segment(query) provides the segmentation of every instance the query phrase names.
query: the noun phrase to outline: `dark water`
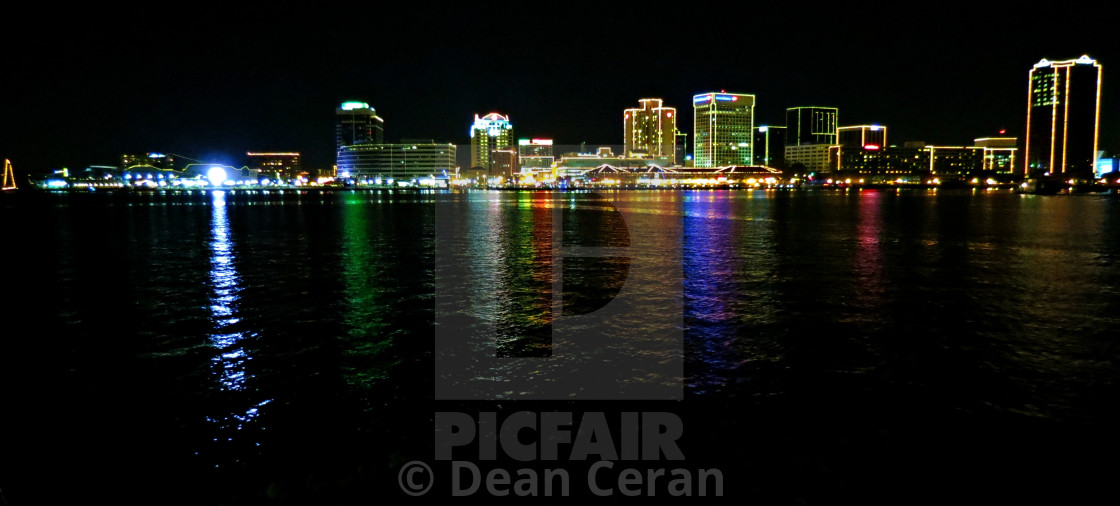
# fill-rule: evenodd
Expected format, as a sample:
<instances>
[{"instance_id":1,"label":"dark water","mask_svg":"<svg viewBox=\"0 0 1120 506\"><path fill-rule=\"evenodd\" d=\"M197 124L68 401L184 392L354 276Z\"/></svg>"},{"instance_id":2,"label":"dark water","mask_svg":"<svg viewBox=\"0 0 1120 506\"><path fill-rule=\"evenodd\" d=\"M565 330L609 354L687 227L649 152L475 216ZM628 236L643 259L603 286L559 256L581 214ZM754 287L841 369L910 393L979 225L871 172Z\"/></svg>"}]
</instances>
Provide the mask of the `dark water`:
<instances>
[{"instance_id":1,"label":"dark water","mask_svg":"<svg viewBox=\"0 0 1120 506\"><path fill-rule=\"evenodd\" d=\"M1022 196L1007 192L864 191L860 192L643 191L600 194L485 192L454 194L367 192L20 196L2 201L3 334L0 338L0 490L8 504L105 502L221 504L351 504L406 499L395 481L402 462L431 459L434 411L671 411L685 420L684 451L692 467L720 467L729 478L728 495L758 504L910 503L954 499L1002 502L1042 497L1044 492L1062 500L1112 492L1120 417L1120 201L1110 196ZM619 248L650 237L654 256L679 251L679 291L680 315L648 309L648 321L628 329L636 336L675 318L683 335L682 377L652 374L652 384L683 381L682 400L536 402L514 398L499 402L435 401L433 340L437 312L436 207L447 198L469 232L457 252L475 267L458 290L473 317L490 322L498 357L549 357L554 309L565 315L592 313L619 295L638 260L616 257L564 259L563 283L555 283L556 245ZM641 214L651 226L639 235L613 208ZM628 344L633 354L664 364L672 354ZM554 232L557 208L564 233Z\"/></svg>"}]
</instances>

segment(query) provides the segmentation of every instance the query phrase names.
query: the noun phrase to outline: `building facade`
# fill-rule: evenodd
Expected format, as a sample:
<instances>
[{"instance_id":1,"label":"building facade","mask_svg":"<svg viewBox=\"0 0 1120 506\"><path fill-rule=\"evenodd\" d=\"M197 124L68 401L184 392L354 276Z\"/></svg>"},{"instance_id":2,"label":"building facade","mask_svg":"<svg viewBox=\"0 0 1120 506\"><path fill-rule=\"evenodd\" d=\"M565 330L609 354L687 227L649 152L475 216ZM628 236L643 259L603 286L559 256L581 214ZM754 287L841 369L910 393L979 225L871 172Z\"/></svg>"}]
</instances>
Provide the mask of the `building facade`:
<instances>
[{"instance_id":1,"label":"building facade","mask_svg":"<svg viewBox=\"0 0 1120 506\"><path fill-rule=\"evenodd\" d=\"M126 153L121 156L121 161L120 170L127 170L148 167L163 170L175 170L175 161L173 156L160 153Z\"/></svg>"},{"instance_id":2,"label":"building facade","mask_svg":"<svg viewBox=\"0 0 1120 506\"><path fill-rule=\"evenodd\" d=\"M747 94L715 92L695 95L693 99L694 119L694 167L741 166L748 166L753 164L752 144L754 131L755 96Z\"/></svg>"},{"instance_id":3,"label":"building facade","mask_svg":"<svg viewBox=\"0 0 1120 506\"><path fill-rule=\"evenodd\" d=\"M1041 60L1029 71L1027 121L1024 172L1029 175L1059 174L1074 177L1091 177L1096 164L1099 132L1102 67L1098 62L1085 55L1076 60L1056 61Z\"/></svg>"},{"instance_id":4,"label":"building facade","mask_svg":"<svg viewBox=\"0 0 1120 506\"><path fill-rule=\"evenodd\" d=\"M871 146L879 148L883 148L887 147L887 127L880 125L860 125L856 126L837 127L837 144L846 147L860 147Z\"/></svg>"},{"instance_id":5,"label":"building facade","mask_svg":"<svg viewBox=\"0 0 1120 506\"><path fill-rule=\"evenodd\" d=\"M476 114L470 130L471 148L470 164L472 169L479 168L484 169L494 175L501 175L492 173L495 169L495 160L494 152L500 150L512 150L516 152L517 146L509 117L495 112L481 117Z\"/></svg>"},{"instance_id":6,"label":"building facade","mask_svg":"<svg viewBox=\"0 0 1120 506\"><path fill-rule=\"evenodd\" d=\"M249 160L248 167L256 171L260 176L269 178L274 181L289 181L305 175L302 167L300 153L296 152L247 152Z\"/></svg>"},{"instance_id":7,"label":"building facade","mask_svg":"<svg viewBox=\"0 0 1120 506\"><path fill-rule=\"evenodd\" d=\"M989 137L974 139L974 146L983 148L983 171L999 175L1012 175L1017 174L1016 169L1018 146L1018 139L1014 137Z\"/></svg>"},{"instance_id":8,"label":"building facade","mask_svg":"<svg viewBox=\"0 0 1120 506\"><path fill-rule=\"evenodd\" d=\"M639 100L640 107L624 109L624 133L625 153L631 156L675 156L675 140L677 115L675 108L663 106L663 99L652 98Z\"/></svg>"},{"instance_id":9,"label":"building facade","mask_svg":"<svg viewBox=\"0 0 1120 506\"><path fill-rule=\"evenodd\" d=\"M368 103L351 101L341 104L336 110L336 152L345 146L367 143L381 144L384 140L384 121L377 115L375 110Z\"/></svg>"},{"instance_id":10,"label":"building facade","mask_svg":"<svg viewBox=\"0 0 1120 506\"><path fill-rule=\"evenodd\" d=\"M760 126L755 130L752 149L754 157L754 165L778 168L785 168L785 140L786 128L781 126Z\"/></svg>"},{"instance_id":11,"label":"building facade","mask_svg":"<svg viewBox=\"0 0 1120 506\"><path fill-rule=\"evenodd\" d=\"M553 152L553 139L520 139L518 142L518 163L521 173L530 173L535 174L550 173L555 159Z\"/></svg>"},{"instance_id":12,"label":"building facade","mask_svg":"<svg viewBox=\"0 0 1120 506\"><path fill-rule=\"evenodd\" d=\"M345 146L338 152L338 172L356 180L375 179L394 179L400 181L408 181L426 178L442 178L451 177L456 174L456 146L452 144L436 143L430 139L416 140L405 139L399 144L365 143Z\"/></svg>"},{"instance_id":13,"label":"building facade","mask_svg":"<svg viewBox=\"0 0 1120 506\"><path fill-rule=\"evenodd\" d=\"M786 120L787 135L786 146L798 146L814 144L837 145L838 109L833 107L814 107L793 107L787 109Z\"/></svg>"}]
</instances>

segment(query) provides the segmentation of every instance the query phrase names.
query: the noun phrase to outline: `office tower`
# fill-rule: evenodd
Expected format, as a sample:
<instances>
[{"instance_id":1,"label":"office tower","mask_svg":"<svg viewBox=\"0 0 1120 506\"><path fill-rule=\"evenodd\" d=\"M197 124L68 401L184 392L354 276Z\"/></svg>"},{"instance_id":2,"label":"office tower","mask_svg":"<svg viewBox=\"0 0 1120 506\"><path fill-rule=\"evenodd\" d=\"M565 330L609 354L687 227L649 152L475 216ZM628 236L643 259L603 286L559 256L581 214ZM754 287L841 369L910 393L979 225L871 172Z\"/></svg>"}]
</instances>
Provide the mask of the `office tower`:
<instances>
[{"instance_id":1,"label":"office tower","mask_svg":"<svg viewBox=\"0 0 1120 506\"><path fill-rule=\"evenodd\" d=\"M784 153L786 128L779 126L765 126L760 126L755 130L753 142L754 165L765 166L775 168L779 168L784 166Z\"/></svg>"},{"instance_id":2,"label":"office tower","mask_svg":"<svg viewBox=\"0 0 1120 506\"><path fill-rule=\"evenodd\" d=\"M787 109L787 116L786 121L787 133L786 146L799 146L809 144L816 144L837 145L838 109L830 107L794 107Z\"/></svg>"},{"instance_id":3,"label":"office tower","mask_svg":"<svg viewBox=\"0 0 1120 506\"><path fill-rule=\"evenodd\" d=\"M752 151L753 123L755 100L754 95L721 92L700 94L693 96L694 120L694 167L711 167L735 165L748 166L752 164Z\"/></svg>"},{"instance_id":4,"label":"office tower","mask_svg":"<svg viewBox=\"0 0 1120 506\"><path fill-rule=\"evenodd\" d=\"M678 130L675 134L675 142L674 165L680 166L684 166L688 159L688 134Z\"/></svg>"},{"instance_id":5,"label":"office tower","mask_svg":"<svg viewBox=\"0 0 1120 506\"><path fill-rule=\"evenodd\" d=\"M498 150L516 150L516 144L513 135L513 129L508 116L504 116L494 112L481 117L476 114L470 131L471 145L471 168L482 168L488 171L493 170L495 161L493 153Z\"/></svg>"},{"instance_id":6,"label":"office tower","mask_svg":"<svg viewBox=\"0 0 1120 506\"><path fill-rule=\"evenodd\" d=\"M375 111L368 103L351 101L341 104L336 110L336 152L344 146L366 143L383 144L383 119L377 116Z\"/></svg>"},{"instance_id":7,"label":"office tower","mask_svg":"<svg viewBox=\"0 0 1120 506\"><path fill-rule=\"evenodd\" d=\"M802 168L811 173L830 171L829 157L830 147L837 144L838 109L831 107L817 107L795 107L787 109L785 158L790 167Z\"/></svg>"},{"instance_id":8,"label":"office tower","mask_svg":"<svg viewBox=\"0 0 1120 506\"><path fill-rule=\"evenodd\" d=\"M1027 122L1024 168L1027 174L1058 174L1076 177L1090 177L1095 169L1099 131L1101 87L1101 65L1086 55L1076 60L1054 61L1042 60L1029 71Z\"/></svg>"},{"instance_id":9,"label":"office tower","mask_svg":"<svg viewBox=\"0 0 1120 506\"><path fill-rule=\"evenodd\" d=\"M879 125L859 125L857 126L849 126L837 128L837 144L844 147L855 148L878 149L887 147L887 127Z\"/></svg>"},{"instance_id":10,"label":"office tower","mask_svg":"<svg viewBox=\"0 0 1120 506\"><path fill-rule=\"evenodd\" d=\"M624 109L624 132L625 154L631 156L659 156L674 155L675 151L676 115L676 108L663 106L663 99L639 99L640 107Z\"/></svg>"}]
</instances>

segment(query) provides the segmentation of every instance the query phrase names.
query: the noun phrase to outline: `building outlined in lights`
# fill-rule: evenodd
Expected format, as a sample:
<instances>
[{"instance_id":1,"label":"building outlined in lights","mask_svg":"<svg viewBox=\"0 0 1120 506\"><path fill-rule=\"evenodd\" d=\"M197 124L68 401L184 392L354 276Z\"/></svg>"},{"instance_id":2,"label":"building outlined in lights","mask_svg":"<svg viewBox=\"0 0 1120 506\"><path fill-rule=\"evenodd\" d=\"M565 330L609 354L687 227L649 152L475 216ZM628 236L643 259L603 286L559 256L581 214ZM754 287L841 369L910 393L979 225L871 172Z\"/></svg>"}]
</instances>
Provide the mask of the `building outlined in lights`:
<instances>
[{"instance_id":1,"label":"building outlined in lights","mask_svg":"<svg viewBox=\"0 0 1120 506\"><path fill-rule=\"evenodd\" d=\"M864 125L840 127L837 128L837 144L844 147L853 147L869 149L881 149L887 147L887 129L884 125Z\"/></svg>"},{"instance_id":2,"label":"building outlined in lights","mask_svg":"<svg viewBox=\"0 0 1120 506\"><path fill-rule=\"evenodd\" d=\"M694 119L694 155L693 166L698 167L747 166L753 165L752 146L754 130L754 120L755 96L750 94L713 92L695 95L693 99Z\"/></svg>"},{"instance_id":3,"label":"building outlined in lights","mask_svg":"<svg viewBox=\"0 0 1120 506\"><path fill-rule=\"evenodd\" d=\"M829 154L832 146L838 145L838 109L833 107L793 107L787 109L786 126L786 142L785 153L786 161L790 166L801 165L807 172L821 172L829 170Z\"/></svg>"},{"instance_id":4,"label":"building outlined in lights","mask_svg":"<svg viewBox=\"0 0 1120 506\"><path fill-rule=\"evenodd\" d=\"M543 177L550 174L555 160L553 153L553 139L520 139L518 142L518 161L519 171L524 174L532 174L536 177Z\"/></svg>"},{"instance_id":5,"label":"building outlined in lights","mask_svg":"<svg viewBox=\"0 0 1120 506\"><path fill-rule=\"evenodd\" d=\"M508 116L504 116L496 112L493 112L481 117L476 114L470 132L471 143L470 162L470 169L485 169L489 175L503 175L494 173L499 157L503 161L502 166L506 165L508 156L495 156L495 152L512 150L514 158L516 158L517 148L512 126Z\"/></svg>"},{"instance_id":6,"label":"building outlined in lights","mask_svg":"<svg viewBox=\"0 0 1120 506\"><path fill-rule=\"evenodd\" d=\"M656 98L639 99L640 108L629 108L624 110L624 151L627 156L675 156L675 149L677 128L676 123L677 117L676 108L664 106L662 99Z\"/></svg>"},{"instance_id":7,"label":"building outlined in lights","mask_svg":"<svg viewBox=\"0 0 1120 506\"><path fill-rule=\"evenodd\" d=\"M1084 55L1076 60L1055 61L1041 60L1029 71L1027 124L1023 170L1026 175L1042 175L1049 174L1087 178L1092 176L1098 155L1102 67L1096 60Z\"/></svg>"}]
</instances>

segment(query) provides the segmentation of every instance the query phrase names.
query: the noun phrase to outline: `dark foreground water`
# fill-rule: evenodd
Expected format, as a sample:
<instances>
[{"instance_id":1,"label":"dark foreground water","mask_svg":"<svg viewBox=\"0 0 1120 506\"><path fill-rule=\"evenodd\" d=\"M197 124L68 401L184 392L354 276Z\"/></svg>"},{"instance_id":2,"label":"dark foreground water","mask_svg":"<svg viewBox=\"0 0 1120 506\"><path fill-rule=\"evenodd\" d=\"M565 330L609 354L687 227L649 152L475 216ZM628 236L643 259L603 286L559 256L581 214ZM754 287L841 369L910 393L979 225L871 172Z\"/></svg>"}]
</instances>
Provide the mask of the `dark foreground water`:
<instances>
[{"instance_id":1,"label":"dark foreground water","mask_svg":"<svg viewBox=\"0 0 1120 506\"><path fill-rule=\"evenodd\" d=\"M616 424L622 412L671 412L683 419L682 460L630 463L636 468L718 468L724 473L724 495L748 504L783 504L1070 501L1102 496L1113 499L1120 435L1120 200L1110 196L1021 196L1010 192L924 191L847 192L643 191L598 194L511 192L443 194L374 192L93 195L27 195L0 201L3 330L0 343L0 504L169 503L210 504L365 504L421 500L401 493L397 472L410 460L428 461L436 472L435 500L449 496L449 462L434 459L433 425L435 412L498 413L499 420L516 411L604 412ZM621 352L609 379L577 373L582 396L604 384L623 384L624 401L590 395L566 401L532 399L551 388L552 372L504 370L458 376L501 400L437 400L437 321L480 331L500 359L552 357L556 317L594 314L614 299L627 302L632 324L618 325L623 345L590 346L581 357ZM571 462L563 451L559 462L483 462L483 467L571 469L573 496L587 496L586 462ZM642 335L679 329L678 346L642 345ZM563 247L608 247L602 255L559 260ZM453 283L437 261L437 243L459 272ZM439 242L450 215L460 236ZM672 261L642 272L642 257ZM492 500L484 485L475 497Z\"/></svg>"}]
</instances>

